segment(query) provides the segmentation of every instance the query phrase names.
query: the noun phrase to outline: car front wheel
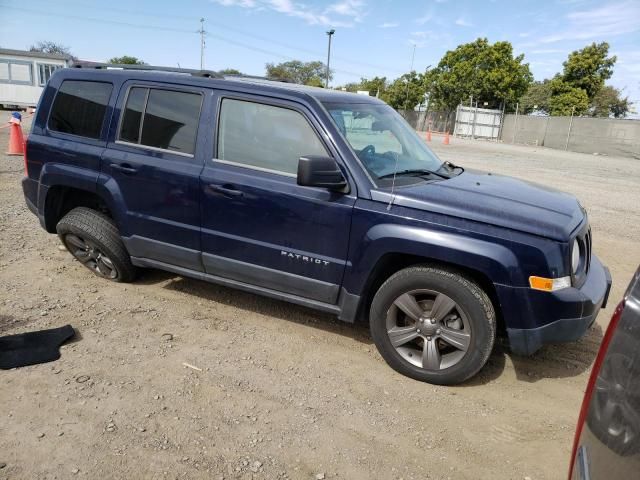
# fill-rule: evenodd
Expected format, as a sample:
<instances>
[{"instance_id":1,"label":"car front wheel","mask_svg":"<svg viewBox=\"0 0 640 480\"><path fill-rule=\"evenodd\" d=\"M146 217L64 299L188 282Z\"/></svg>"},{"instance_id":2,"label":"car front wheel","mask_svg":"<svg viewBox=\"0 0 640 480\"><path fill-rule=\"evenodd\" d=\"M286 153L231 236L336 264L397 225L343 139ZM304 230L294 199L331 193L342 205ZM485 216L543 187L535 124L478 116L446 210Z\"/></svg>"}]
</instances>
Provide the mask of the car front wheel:
<instances>
[{"instance_id":1,"label":"car front wheel","mask_svg":"<svg viewBox=\"0 0 640 480\"><path fill-rule=\"evenodd\" d=\"M494 308L487 294L474 282L455 271L425 266L415 266L400 271L391 276L380 288L373 299L370 312L370 326L373 339L380 353L389 365L397 371L412 378L430 383L444 385L458 384L475 375L484 365L488 359L494 344L496 319Z\"/></svg>"}]
</instances>

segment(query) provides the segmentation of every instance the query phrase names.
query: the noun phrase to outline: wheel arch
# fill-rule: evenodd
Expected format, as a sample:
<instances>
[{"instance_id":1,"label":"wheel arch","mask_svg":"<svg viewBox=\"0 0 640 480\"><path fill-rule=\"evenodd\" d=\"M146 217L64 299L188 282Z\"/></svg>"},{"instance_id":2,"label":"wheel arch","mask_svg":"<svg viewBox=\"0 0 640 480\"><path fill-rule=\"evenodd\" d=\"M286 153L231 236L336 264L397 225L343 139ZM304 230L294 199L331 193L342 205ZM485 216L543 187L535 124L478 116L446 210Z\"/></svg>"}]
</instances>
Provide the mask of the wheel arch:
<instances>
[{"instance_id":1,"label":"wheel arch","mask_svg":"<svg viewBox=\"0 0 640 480\"><path fill-rule=\"evenodd\" d=\"M421 264L452 270L462 274L476 283L486 292L492 302L498 318L498 325L501 331L504 327L504 317L495 284L519 285L523 281L518 259L512 250L503 244L466 233L428 229L409 225L379 224L367 231L366 239L345 280L345 289L360 296L356 317L360 320L366 317L373 295L386 279L401 269Z\"/></svg>"},{"instance_id":2,"label":"wheel arch","mask_svg":"<svg viewBox=\"0 0 640 480\"><path fill-rule=\"evenodd\" d=\"M385 281L397 272L410 267L421 265L453 271L467 278L477 284L487 294L493 305L496 315L497 325L499 333L505 333L506 329L498 295L494 284L485 272L468 266L429 257L398 252L388 252L381 256L371 271L364 285L356 317L359 322L367 322L367 313L370 308L374 295Z\"/></svg>"},{"instance_id":3,"label":"wheel arch","mask_svg":"<svg viewBox=\"0 0 640 480\"><path fill-rule=\"evenodd\" d=\"M72 186L58 184L51 186L47 189L46 196L44 202L44 219L46 231L50 233L56 233L56 225L68 212L78 207L87 207L98 211L112 218L111 212L105 200L99 195L96 192Z\"/></svg>"}]
</instances>

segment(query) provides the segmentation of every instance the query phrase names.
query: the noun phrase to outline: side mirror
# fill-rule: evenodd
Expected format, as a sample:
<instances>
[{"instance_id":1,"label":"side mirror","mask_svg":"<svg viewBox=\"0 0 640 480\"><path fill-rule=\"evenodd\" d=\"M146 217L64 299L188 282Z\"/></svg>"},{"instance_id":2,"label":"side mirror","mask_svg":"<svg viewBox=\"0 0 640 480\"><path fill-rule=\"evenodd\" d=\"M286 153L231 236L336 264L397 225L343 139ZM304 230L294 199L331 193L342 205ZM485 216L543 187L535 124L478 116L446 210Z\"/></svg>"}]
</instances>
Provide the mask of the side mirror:
<instances>
[{"instance_id":1,"label":"side mirror","mask_svg":"<svg viewBox=\"0 0 640 480\"><path fill-rule=\"evenodd\" d=\"M344 190L347 186L347 182L335 160L333 158L321 156L305 156L299 158L297 177L297 185L306 186L323 187L332 190Z\"/></svg>"}]
</instances>

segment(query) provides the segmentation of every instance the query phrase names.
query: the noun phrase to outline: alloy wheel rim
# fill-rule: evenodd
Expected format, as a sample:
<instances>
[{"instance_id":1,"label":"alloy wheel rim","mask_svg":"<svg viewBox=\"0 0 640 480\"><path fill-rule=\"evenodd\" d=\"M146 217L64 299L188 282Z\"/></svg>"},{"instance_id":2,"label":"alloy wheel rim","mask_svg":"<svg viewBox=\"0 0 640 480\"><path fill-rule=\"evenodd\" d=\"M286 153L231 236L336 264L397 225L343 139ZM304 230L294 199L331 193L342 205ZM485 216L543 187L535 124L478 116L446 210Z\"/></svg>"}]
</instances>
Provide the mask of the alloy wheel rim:
<instances>
[{"instance_id":1,"label":"alloy wheel rim","mask_svg":"<svg viewBox=\"0 0 640 480\"><path fill-rule=\"evenodd\" d=\"M406 361L416 367L430 371L439 371L453 366L460 362L470 347L472 338L471 326L466 313L454 300L442 293L426 289L420 289L407 292L396 298L387 312L386 323L387 334L392 345L398 354Z\"/></svg>"},{"instance_id":2,"label":"alloy wheel rim","mask_svg":"<svg viewBox=\"0 0 640 480\"><path fill-rule=\"evenodd\" d=\"M112 261L100 248L97 244L76 234L67 234L64 238L65 244L70 253L80 262L99 276L109 279L115 279L118 273Z\"/></svg>"}]
</instances>

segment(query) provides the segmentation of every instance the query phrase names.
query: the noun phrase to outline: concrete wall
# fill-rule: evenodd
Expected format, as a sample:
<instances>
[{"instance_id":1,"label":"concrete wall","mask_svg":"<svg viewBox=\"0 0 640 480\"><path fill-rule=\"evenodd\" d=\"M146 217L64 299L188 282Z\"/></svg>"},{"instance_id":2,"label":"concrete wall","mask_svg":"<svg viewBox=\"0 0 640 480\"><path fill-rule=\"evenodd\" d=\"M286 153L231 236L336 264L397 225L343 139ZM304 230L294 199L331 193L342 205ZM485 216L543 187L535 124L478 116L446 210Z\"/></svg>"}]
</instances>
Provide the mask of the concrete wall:
<instances>
[{"instance_id":1,"label":"concrete wall","mask_svg":"<svg viewBox=\"0 0 640 480\"><path fill-rule=\"evenodd\" d=\"M585 153L593 153L640 158L640 120L609 119L582 117L574 117L572 124L570 117L542 117L518 115L517 120L515 115L510 114L505 116L501 140L506 143L538 145L553 148Z\"/></svg>"}]
</instances>

